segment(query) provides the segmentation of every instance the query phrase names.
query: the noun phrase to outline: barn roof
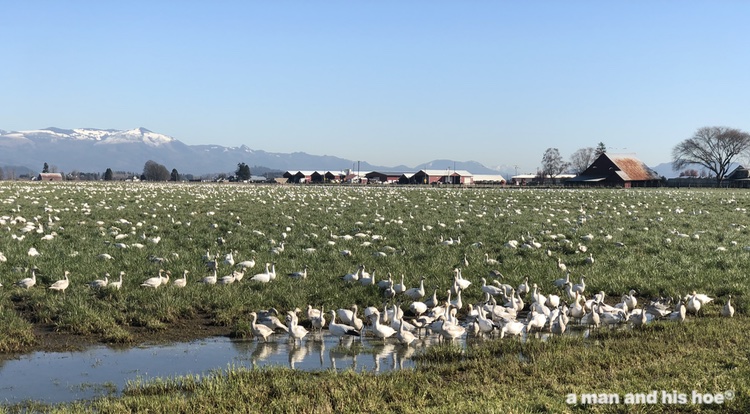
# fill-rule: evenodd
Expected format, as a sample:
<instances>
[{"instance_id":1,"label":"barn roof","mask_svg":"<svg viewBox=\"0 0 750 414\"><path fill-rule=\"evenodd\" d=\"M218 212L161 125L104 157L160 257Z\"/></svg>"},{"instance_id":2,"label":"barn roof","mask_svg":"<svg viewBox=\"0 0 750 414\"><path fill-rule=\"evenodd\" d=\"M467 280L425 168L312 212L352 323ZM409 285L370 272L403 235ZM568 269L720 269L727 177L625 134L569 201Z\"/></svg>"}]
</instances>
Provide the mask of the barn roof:
<instances>
[{"instance_id":1,"label":"barn roof","mask_svg":"<svg viewBox=\"0 0 750 414\"><path fill-rule=\"evenodd\" d=\"M616 173L625 181L638 181L659 180L660 178L658 174L649 168L646 164L639 160L632 154L613 154L605 153L601 155L608 157L616 166L620 170Z\"/></svg>"},{"instance_id":2,"label":"barn roof","mask_svg":"<svg viewBox=\"0 0 750 414\"><path fill-rule=\"evenodd\" d=\"M477 182L485 181L490 182L499 182L506 181L502 175L496 174L498 175L477 174L478 175L474 175L474 180Z\"/></svg>"}]
</instances>

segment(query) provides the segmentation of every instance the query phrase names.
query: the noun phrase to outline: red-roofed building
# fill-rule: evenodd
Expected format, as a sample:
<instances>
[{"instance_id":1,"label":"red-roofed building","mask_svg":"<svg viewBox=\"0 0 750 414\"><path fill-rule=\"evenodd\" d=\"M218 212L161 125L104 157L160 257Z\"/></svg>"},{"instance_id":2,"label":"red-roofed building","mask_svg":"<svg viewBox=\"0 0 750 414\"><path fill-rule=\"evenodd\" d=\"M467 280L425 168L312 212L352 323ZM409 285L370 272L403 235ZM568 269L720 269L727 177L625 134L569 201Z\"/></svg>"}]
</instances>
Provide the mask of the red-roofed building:
<instances>
[{"instance_id":1,"label":"red-roofed building","mask_svg":"<svg viewBox=\"0 0 750 414\"><path fill-rule=\"evenodd\" d=\"M564 182L569 185L612 186L617 186L626 188L635 187L656 187L660 185L661 179L658 174L643 163L631 154L617 154L603 153L583 172L579 175Z\"/></svg>"}]
</instances>

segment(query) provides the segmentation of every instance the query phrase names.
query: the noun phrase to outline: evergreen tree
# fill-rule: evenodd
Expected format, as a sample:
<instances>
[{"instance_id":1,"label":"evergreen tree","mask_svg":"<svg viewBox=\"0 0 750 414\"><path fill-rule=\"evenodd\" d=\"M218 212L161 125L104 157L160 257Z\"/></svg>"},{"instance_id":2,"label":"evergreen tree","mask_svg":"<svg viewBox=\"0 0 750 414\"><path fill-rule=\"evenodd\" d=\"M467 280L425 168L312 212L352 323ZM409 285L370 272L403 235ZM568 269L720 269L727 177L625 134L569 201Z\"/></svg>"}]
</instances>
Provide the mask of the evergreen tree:
<instances>
[{"instance_id":1,"label":"evergreen tree","mask_svg":"<svg viewBox=\"0 0 750 414\"><path fill-rule=\"evenodd\" d=\"M250 167L243 162L242 163L238 163L238 167L236 171L235 170L235 175L238 181L240 181L249 180L251 176Z\"/></svg>"},{"instance_id":2,"label":"evergreen tree","mask_svg":"<svg viewBox=\"0 0 750 414\"><path fill-rule=\"evenodd\" d=\"M601 155L605 153L606 153L606 147L604 143L603 142L599 142L595 150L595 158L597 158Z\"/></svg>"},{"instance_id":3,"label":"evergreen tree","mask_svg":"<svg viewBox=\"0 0 750 414\"><path fill-rule=\"evenodd\" d=\"M43 166L42 174L43 173L49 173L49 166L47 162L45 162Z\"/></svg>"},{"instance_id":4,"label":"evergreen tree","mask_svg":"<svg viewBox=\"0 0 750 414\"><path fill-rule=\"evenodd\" d=\"M113 173L111 169L112 168L107 168L104 174L104 180L107 181L111 181L113 178Z\"/></svg>"},{"instance_id":5,"label":"evergreen tree","mask_svg":"<svg viewBox=\"0 0 750 414\"><path fill-rule=\"evenodd\" d=\"M179 174L175 167L172 169L170 176L170 181L179 181Z\"/></svg>"}]
</instances>

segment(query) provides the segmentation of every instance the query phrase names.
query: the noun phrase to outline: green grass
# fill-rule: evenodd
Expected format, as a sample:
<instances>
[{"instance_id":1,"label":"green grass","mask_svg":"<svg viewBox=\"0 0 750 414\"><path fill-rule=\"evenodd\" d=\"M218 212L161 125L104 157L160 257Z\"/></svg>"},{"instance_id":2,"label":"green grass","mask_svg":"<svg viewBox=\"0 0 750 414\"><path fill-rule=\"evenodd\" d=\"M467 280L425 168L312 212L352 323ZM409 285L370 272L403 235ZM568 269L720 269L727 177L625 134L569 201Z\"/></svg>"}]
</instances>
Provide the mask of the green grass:
<instances>
[{"instance_id":1,"label":"green grass","mask_svg":"<svg viewBox=\"0 0 750 414\"><path fill-rule=\"evenodd\" d=\"M556 265L557 257L567 264L574 279L587 275L587 295L601 290L613 301L631 289L637 290L640 303L657 296L682 296L695 289L716 298L701 317L682 325L658 324L640 331L600 332L592 339L560 338L544 343L520 344L512 340L490 341L461 351L450 347L430 349L417 370L380 375L295 372L286 370L245 371L238 369L187 385L191 380L163 380L164 391L151 391L157 384L133 386L123 398L94 402L97 411L192 411L223 402L242 401L250 412L265 406L275 411L396 411L566 411L580 408L567 406L560 395L587 392L642 392L654 389L722 391L731 386L737 392L736 413L747 407L747 355L747 276L750 193L738 190L687 189L602 190L454 189L379 187L207 185L127 183L35 183L1 182L0 187L0 226L0 250L9 260L0 264L0 352L17 352L34 347L34 324L111 343L132 343L135 329L144 328L155 336L199 315L239 337L248 336L248 312L273 307L282 311L311 304L329 309L383 305L378 288L343 283L339 278L363 264L379 278L404 274L406 287L416 286L423 275L428 296L436 289L441 300L452 283L452 268L469 258L462 275L474 283L463 295L464 304L481 300L480 281L492 267L484 264L484 253L502 262L496 267L514 287L527 277L546 293L554 292L550 281L562 276ZM252 258L258 263L239 284L209 287L195 283L207 274L201 258L208 251L222 254L236 250L236 261ZM173 279L190 270L188 287L149 289L138 286L161 268L171 270ZM87 282L126 271L122 291L93 291ZM276 262L278 278L268 285L248 282L268 262ZM38 267L38 285L26 291L11 285L27 275L30 267ZM730 293L739 317L730 321L719 319L718 312ZM71 286L63 295L45 288L70 270ZM542 249L510 249L503 246L508 240L540 241ZM284 274L300 270L308 264L309 278L297 282ZM621 412L655 412L660 407L618 407ZM42 230L22 233L25 224L13 220L19 216ZM383 238L332 238L361 232ZM116 249L116 242L144 244L143 248ZM440 237L461 239L461 245L442 246ZM671 411L689 412L712 407L670 407ZM382 258L372 255L388 246L396 250ZM283 241L286 250L278 256L269 251ZM38 258L26 255L31 246L43 253ZM112 254L114 261L99 260L100 253ZM588 253L578 253L578 243L587 245ZM151 256L166 258L167 262L153 263ZM52 232L58 234L50 241L40 239ZM589 251L596 263L585 263ZM590 243L580 237L593 234ZM160 236L158 245L148 240ZM353 256L339 254L346 248Z\"/></svg>"}]
</instances>

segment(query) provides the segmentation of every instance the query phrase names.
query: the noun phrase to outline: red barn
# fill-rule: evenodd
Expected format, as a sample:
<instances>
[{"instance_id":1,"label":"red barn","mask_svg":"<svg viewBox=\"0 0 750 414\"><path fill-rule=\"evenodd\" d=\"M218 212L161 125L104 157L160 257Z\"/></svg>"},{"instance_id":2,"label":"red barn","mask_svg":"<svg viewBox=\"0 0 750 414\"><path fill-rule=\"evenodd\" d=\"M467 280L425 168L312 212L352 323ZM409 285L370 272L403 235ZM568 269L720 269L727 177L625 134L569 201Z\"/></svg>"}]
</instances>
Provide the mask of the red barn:
<instances>
[{"instance_id":1,"label":"red barn","mask_svg":"<svg viewBox=\"0 0 750 414\"><path fill-rule=\"evenodd\" d=\"M631 154L615 154L603 153L583 172L579 175L566 181L566 184L571 185L610 186L618 186L626 188L635 187L656 187L660 185L660 179L659 175Z\"/></svg>"}]
</instances>

